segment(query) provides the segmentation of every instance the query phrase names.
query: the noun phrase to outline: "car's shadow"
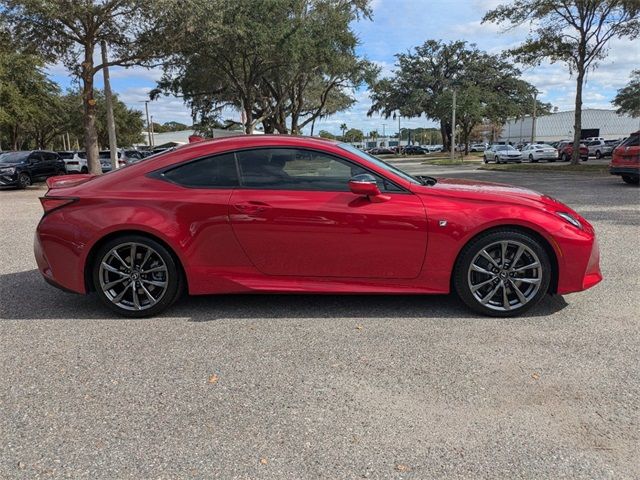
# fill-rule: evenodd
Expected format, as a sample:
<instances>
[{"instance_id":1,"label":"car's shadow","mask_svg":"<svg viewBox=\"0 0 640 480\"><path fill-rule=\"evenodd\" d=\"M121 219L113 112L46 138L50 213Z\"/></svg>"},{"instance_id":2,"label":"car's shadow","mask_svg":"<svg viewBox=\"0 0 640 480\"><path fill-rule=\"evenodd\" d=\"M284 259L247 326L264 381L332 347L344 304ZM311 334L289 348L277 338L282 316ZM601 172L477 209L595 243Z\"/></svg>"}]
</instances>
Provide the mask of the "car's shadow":
<instances>
[{"instance_id":1,"label":"car's shadow","mask_svg":"<svg viewBox=\"0 0 640 480\"><path fill-rule=\"evenodd\" d=\"M453 295L231 295L185 296L159 318L182 318L195 322L214 321L220 319L287 318L476 318L484 318L471 312ZM95 295L82 296L63 292L45 283L36 269L28 271L0 275L0 320L71 319L121 319L104 307ZM567 305L561 296L546 296L541 303L529 312L526 316L546 316L561 310Z\"/></svg>"}]
</instances>

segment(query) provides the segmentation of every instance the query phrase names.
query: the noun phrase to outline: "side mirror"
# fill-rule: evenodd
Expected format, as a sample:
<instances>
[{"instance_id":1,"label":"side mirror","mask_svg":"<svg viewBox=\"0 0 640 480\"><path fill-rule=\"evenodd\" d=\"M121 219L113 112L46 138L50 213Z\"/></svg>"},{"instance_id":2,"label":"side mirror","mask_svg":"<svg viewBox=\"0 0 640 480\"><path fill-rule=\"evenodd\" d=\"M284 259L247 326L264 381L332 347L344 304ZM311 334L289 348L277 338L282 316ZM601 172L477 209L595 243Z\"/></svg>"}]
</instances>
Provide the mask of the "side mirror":
<instances>
[{"instance_id":1,"label":"side mirror","mask_svg":"<svg viewBox=\"0 0 640 480\"><path fill-rule=\"evenodd\" d=\"M352 177L349 181L349 187L351 192L357 195L366 196L371 202L379 202L388 200L390 198L381 194L374 176L370 174L359 174Z\"/></svg>"}]
</instances>

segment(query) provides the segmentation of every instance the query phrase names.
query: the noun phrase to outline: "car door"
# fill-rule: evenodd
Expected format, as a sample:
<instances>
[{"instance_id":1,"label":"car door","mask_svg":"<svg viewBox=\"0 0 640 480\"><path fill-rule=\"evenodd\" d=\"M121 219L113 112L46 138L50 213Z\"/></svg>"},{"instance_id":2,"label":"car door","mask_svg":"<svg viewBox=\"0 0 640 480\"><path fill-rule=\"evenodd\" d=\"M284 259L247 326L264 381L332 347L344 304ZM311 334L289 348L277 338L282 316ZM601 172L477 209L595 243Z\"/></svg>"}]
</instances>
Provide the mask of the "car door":
<instances>
[{"instance_id":1,"label":"car door","mask_svg":"<svg viewBox=\"0 0 640 480\"><path fill-rule=\"evenodd\" d=\"M493 146L488 150L486 152L486 156L488 161L496 160L495 159L495 146Z\"/></svg>"},{"instance_id":2,"label":"car door","mask_svg":"<svg viewBox=\"0 0 640 480\"><path fill-rule=\"evenodd\" d=\"M43 165L44 175L48 177L57 174L58 168L58 157L56 153L50 152L42 152Z\"/></svg>"},{"instance_id":3,"label":"car door","mask_svg":"<svg viewBox=\"0 0 640 480\"><path fill-rule=\"evenodd\" d=\"M36 151L31 153L29 157L30 165L30 173L32 178L41 178L46 176L46 165L42 156L42 152Z\"/></svg>"},{"instance_id":4,"label":"car door","mask_svg":"<svg viewBox=\"0 0 640 480\"><path fill-rule=\"evenodd\" d=\"M255 267L265 274L307 277L331 277L409 279L417 277L421 271L427 244L427 226L425 209L419 197L378 176L377 181L387 197L387 201L376 203L350 192L347 183L353 175L367 171L361 166L342 158L318 151L288 148L266 148L236 152L242 185L232 193L229 205L229 216L233 230L243 249Z\"/></svg>"}]
</instances>

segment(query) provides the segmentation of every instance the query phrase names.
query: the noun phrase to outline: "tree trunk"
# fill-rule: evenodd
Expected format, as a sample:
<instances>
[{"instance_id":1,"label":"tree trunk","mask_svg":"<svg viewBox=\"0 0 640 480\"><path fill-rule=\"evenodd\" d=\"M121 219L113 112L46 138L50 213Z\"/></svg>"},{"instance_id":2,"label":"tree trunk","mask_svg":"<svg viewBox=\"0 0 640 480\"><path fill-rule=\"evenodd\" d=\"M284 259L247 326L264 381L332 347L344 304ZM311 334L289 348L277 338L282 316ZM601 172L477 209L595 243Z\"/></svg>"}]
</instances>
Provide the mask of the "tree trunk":
<instances>
[{"instance_id":1,"label":"tree trunk","mask_svg":"<svg viewBox=\"0 0 640 480\"><path fill-rule=\"evenodd\" d=\"M101 174L102 171L98 156L98 142L96 126L96 101L94 96L93 50L92 46L85 46L85 58L82 67L82 89L83 107L84 113L83 117L84 141L89 172L95 174Z\"/></svg>"},{"instance_id":2,"label":"tree trunk","mask_svg":"<svg viewBox=\"0 0 640 480\"><path fill-rule=\"evenodd\" d=\"M442 135L443 149L449 152L450 148L450 135L449 126L446 121L442 120L441 119L440 125L441 137Z\"/></svg>"},{"instance_id":3,"label":"tree trunk","mask_svg":"<svg viewBox=\"0 0 640 480\"><path fill-rule=\"evenodd\" d=\"M582 100L582 96L584 76L584 71L579 68L578 73L576 88L575 108L574 125L573 149L571 163L572 165L576 165L580 163L580 154L581 132Z\"/></svg>"}]
</instances>

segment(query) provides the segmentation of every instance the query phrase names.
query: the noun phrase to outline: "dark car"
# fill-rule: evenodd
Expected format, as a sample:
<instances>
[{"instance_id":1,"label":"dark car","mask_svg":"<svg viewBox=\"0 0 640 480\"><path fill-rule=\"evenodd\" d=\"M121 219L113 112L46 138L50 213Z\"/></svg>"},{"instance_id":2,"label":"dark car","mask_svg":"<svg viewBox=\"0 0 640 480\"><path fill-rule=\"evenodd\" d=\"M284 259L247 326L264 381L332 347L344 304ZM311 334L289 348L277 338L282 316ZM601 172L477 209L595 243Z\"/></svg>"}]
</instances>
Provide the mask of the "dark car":
<instances>
[{"instance_id":1,"label":"dark car","mask_svg":"<svg viewBox=\"0 0 640 480\"><path fill-rule=\"evenodd\" d=\"M66 171L64 162L57 153L49 151L37 151L15 151L0 153L0 186L14 186L20 188L25 188L37 181L42 181L49 177L57 175L64 175Z\"/></svg>"},{"instance_id":2,"label":"dark car","mask_svg":"<svg viewBox=\"0 0 640 480\"><path fill-rule=\"evenodd\" d=\"M384 147L375 147L371 149L367 152L373 155L381 155L394 154L396 153L393 149Z\"/></svg>"},{"instance_id":3,"label":"dark car","mask_svg":"<svg viewBox=\"0 0 640 480\"><path fill-rule=\"evenodd\" d=\"M403 154L408 155L420 155L428 153L422 147L414 145L408 145L403 148Z\"/></svg>"}]
</instances>

